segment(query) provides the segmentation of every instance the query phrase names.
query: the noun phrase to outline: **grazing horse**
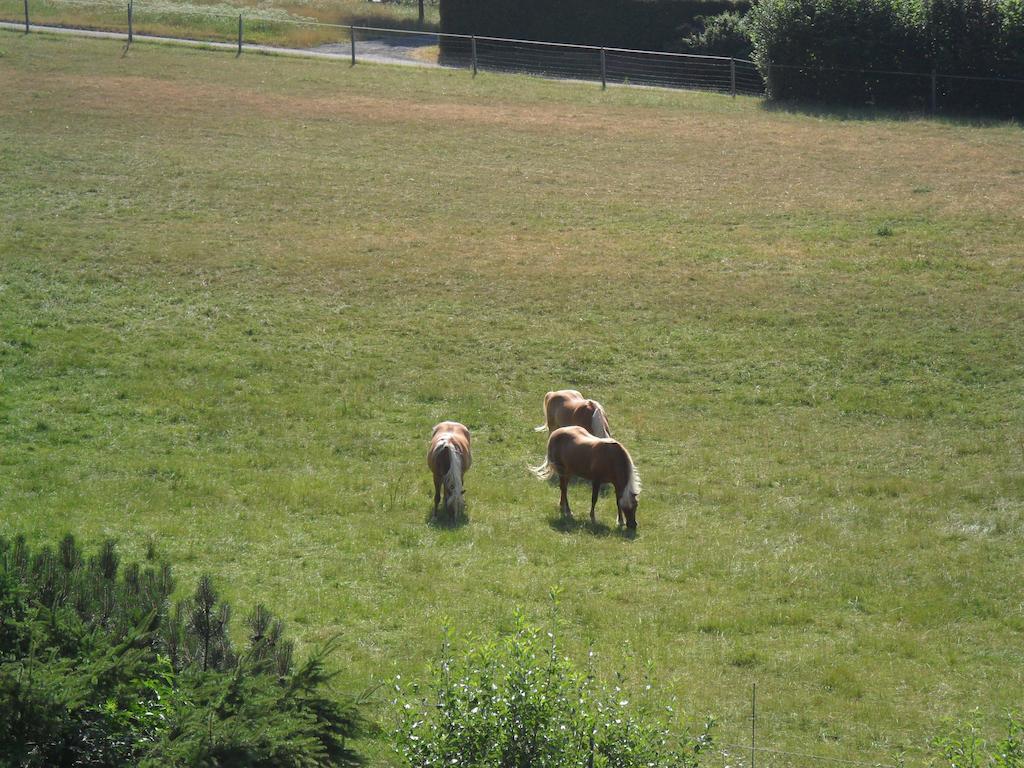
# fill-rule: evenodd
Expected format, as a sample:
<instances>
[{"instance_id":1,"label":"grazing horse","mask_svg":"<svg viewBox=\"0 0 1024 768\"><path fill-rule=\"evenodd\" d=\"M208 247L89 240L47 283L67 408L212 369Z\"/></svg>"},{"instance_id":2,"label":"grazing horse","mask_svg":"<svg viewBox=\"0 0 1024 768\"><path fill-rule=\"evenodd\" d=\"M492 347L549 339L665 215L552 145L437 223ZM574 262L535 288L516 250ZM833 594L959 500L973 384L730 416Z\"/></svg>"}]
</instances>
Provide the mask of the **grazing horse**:
<instances>
[{"instance_id":1,"label":"grazing horse","mask_svg":"<svg viewBox=\"0 0 1024 768\"><path fill-rule=\"evenodd\" d=\"M445 421L434 426L427 456L427 463L433 475L434 485L434 511L436 515L440 497L440 489L443 484L445 509L453 520L464 511L464 491L462 486L464 473L471 467L470 433L467 428L459 422Z\"/></svg>"},{"instance_id":2,"label":"grazing horse","mask_svg":"<svg viewBox=\"0 0 1024 768\"><path fill-rule=\"evenodd\" d=\"M611 437L609 425L603 406L594 400L584 398L577 390L561 390L546 393L544 400L545 424L534 428L538 432L546 430L552 432L558 428L572 425L582 427L598 438Z\"/></svg>"},{"instance_id":3,"label":"grazing horse","mask_svg":"<svg viewBox=\"0 0 1024 768\"><path fill-rule=\"evenodd\" d=\"M619 442L610 438L597 438L578 426L568 426L554 430L549 437L545 463L530 470L540 479L548 479L558 474L560 482L560 510L564 517L572 517L567 496L567 487L570 479L575 475L592 482L592 501L590 513L592 522L596 522L595 509L601 486L609 483L614 486L617 503L617 520L619 525L625 524L628 529L637 529L636 514L638 496L641 490L640 479L629 453Z\"/></svg>"}]
</instances>

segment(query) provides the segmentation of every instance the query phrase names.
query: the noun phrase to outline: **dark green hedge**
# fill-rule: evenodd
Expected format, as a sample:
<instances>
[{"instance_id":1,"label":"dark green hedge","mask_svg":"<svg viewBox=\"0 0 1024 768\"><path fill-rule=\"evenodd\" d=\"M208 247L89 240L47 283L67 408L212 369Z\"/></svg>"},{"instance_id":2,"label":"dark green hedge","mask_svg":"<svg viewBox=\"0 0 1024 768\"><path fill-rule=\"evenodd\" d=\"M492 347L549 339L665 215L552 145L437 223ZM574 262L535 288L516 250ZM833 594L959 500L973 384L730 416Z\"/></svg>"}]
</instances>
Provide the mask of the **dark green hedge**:
<instances>
[{"instance_id":1,"label":"dark green hedge","mask_svg":"<svg viewBox=\"0 0 1024 768\"><path fill-rule=\"evenodd\" d=\"M676 50L682 38L696 31L695 19L699 16L708 16L730 10L744 12L750 7L750 0L559 0L440 0L441 32L464 34L663 51Z\"/></svg>"},{"instance_id":2,"label":"dark green hedge","mask_svg":"<svg viewBox=\"0 0 1024 768\"><path fill-rule=\"evenodd\" d=\"M112 542L107 542L93 557L86 557L69 535L55 547L30 548L23 538L0 540L0 767L71 766L98 768L190 768L194 766L244 766L274 768L334 768L362 763L349 744L366 727L355 701L327 689L332 675L323 665L329 646L296 666L280 622L259 605L248 616L245 648L236 649L230 639L230 607L219 598L208 577L201 578L194 597L169 605L174 586L169 566L150 557L145 564L122 565Z\"/></svg>"},{"instance_id":3,"label":"dark green hedge","mask_svg":"<svg viewBox=\"0 0 1024 768\"><path fill-rule=\"evenodd\" d=\"M918 109L931 109L933 69L938 73L935 83L935 100L938 111L957 113L983 113L1024 116L1024 83L995 83L973 78L1024 79L1024 0L761 0L749 14L747 24L754 46L754 58L766 80L769 96L774 99Z\"/></svg>"},{"instance_id":4,"label":"dark green hedge","mask_svg":"<svg viewBox=\"0 0 1024 768\"><path fill-rule=\"evenodd\" d=\"M705 17L700 20L703 26L702 30L683 39L680 48L680 52L701 55L719 56L750 60L752 55L752 47L744 16L736 12L725 12L720 14Z\"/></svg>"}]
</instances>

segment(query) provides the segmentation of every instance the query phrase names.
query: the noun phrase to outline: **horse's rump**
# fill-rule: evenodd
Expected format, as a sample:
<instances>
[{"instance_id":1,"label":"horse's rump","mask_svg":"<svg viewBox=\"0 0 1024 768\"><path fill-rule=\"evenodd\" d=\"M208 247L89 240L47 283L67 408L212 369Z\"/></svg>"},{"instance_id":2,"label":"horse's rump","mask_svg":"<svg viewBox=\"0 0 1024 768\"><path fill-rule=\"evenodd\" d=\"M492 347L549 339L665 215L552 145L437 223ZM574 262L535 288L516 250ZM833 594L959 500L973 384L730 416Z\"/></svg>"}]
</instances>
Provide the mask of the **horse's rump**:
<instances>
[{"instance_id":1,"label":"horse's rump","mask_svg":"<svg viewBox=\"0 0 1024 768\"><path fill-rule=\"evenodd\" d=\"M427 458L427 463L433 474L436 482L442 482L445 490L445 503L450 513L460 514L464 507L462 482L465 471L469 469L471 462L470 437L468 429L457 422L442 422L434 427Z\"/></svg>"},{"instance_id":2,"label":"horse's rump","mask_svg":"<svg viewBox=\"0 0 1024 768\"><path fill-rule=\"evenodd\" d=\"M560 390L546 393L544 401L545 424L537 427L534 431L543 431L547 429L552 432L556 429L568 426L579 426L599 437L609 437L610 433L607 418L602 405L597 401L585 398L577 390Z\"/></svg>"},{"instance_id":3,"label":"horse's rump","mask_svg":"<svg viewBox=\"0 0 1024 768\"><path fill-rule=\"evenodd\" d=\"M620 444L608 438L597 438L582 426L567 426L556 430L550 435L547 452L547 463L555 467L560 475L569 475L581 477L595 482L608 483L614 482L618 476L624 474L625 470L619 470L620 464L632 465L629 457Z\"/></svg>"}]
</instances>

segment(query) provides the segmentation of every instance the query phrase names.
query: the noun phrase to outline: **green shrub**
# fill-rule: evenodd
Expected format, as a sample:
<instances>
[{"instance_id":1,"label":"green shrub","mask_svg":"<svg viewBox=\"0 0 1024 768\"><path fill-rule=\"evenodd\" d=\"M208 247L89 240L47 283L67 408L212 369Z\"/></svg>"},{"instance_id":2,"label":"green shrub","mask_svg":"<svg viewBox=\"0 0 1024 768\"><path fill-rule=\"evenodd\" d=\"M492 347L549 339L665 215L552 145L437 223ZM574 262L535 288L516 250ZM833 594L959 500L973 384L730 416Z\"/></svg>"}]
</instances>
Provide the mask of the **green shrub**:
<instances>
[{"instance_id":1,"label":"green shrub","mask_svg":"<svg viewBox=\"0 0 1024 768\"><path fill-rule=\"evenodd\" d=\"M113 547L107 544L96 557L86 563L70 538L64 539L58 553L49 547L32 554L22 538L12 543L0 539L0 709L0 764L114 766L132 764L158 731L164 707L160 694L166 687L170 666L151 649L152 629L158 617L153 595L167 594L158 569L151 571L153 592L138 588L143 579L117 579L117 559Z\"/></svg>"},{"instance_id":2,"label":"green shrub","mask_svg":"<svg viewBox=\"0 0 1024 768\"><path fill-rule=\"evenodd\" d=\"M731 57L741 59L750 59L753 51L744 16L738 12L728 11L716 15L696 18L703 28L699 33L692 34L682 40L681 52L703 55Z\"/></svg>"},{"instance_id":3,"label":"green shrub","mask_svg":"<svg viewBox=\"0 0 1024 768\"><path fill-rule=\"evenodd\" d=\"M858 105L869 104L922 107L928 103L929 82L919 77L908 78L890 75L873 76L860 71L865 69L920 72L929 70L913 3L900 0L763 0L748 15L748 27L753 44L754 59L765 78L769 96L774 99L797 100Z\"/></svg>"},{"instance_id":4,"label":"green shrub","mask_svg":"<svg viewBox=\"0 0 1024 768\"><path fill-rule=\"evenodd\" d=\"M996 0L932 0L924 4L924 27L931 61L938 72L983 78L998 77L1024 77L1024 70L1013 59L1021 50L1005 44L1004 36L1012 37L1024 34L1024 25L1005 16L1004 8L1012 12L1011 6L1003 6ZM941 78L938 84L940 102L948 109L964 112L987 111L1014 112L1008 100L1016 96L1024 99L1024 89L987 81L955 78Z\"/></svg>"},{"instance_id":5,"label":"green shrub","mask_svg":"<svg viewBox=\"0 0 1024 768\"><path fill-rule=\"evenodd\" d=\"M329 647L320 650L286 678L278 676L271 658L248 657L230 671L184 672L178 678L174 705L167 717L168 725L147 749L140 763L147 768L203 766L295 766L348 766L361 764L358 756L347 743L362 730L362 720L355 700L343 700L324 694L333 675L325 670L324 657L331 651Z\"/></svg>"},{"instance_id":6,"label":"green shrub","mask_svg":"<svg viewBox=\"0 0 1024 768\"><path fill-rule=\"evenodd\" d=\"M1007 728L1005 737L990 743L982 737L979 730L973 722L969 721L961 723L951 729L948 734L935 740L934 745L940 753L942 761L952 768L1024 768L1024 718L1012 715L1007 715Z\"/></svg>"},{"instance_id":7,"label":"green shrub","mask_svg":"<svg viewBox=\"0 0 1024 768\"><path fill-rule=\"evenodd\" d=\"M1024 85L988 82L972 78L1024 78L1024 15L1020 0L773 0L761 0L748 15L748 27L753 44L754 59L765 78L769 96L774 99L924 109L931 106L933 69L940 73L936 81L936 106L943 112L985 112L1008 115L1024 115Z\"/></svg>"},{"instance_id":8,"label":"green shrub","mask_svg":"<svg viewBox=\"0 0 1024 768\"><path fill-rule=\"evenodd\" d=\"M170 567L151 558L144 568L132 563L122 568L113 542L106 542L95 556L86 559L69 535L56 548L44 547L33 553L22 538L10 541L0 538L0 766L188 766L199 765L304 766L354 765L360 761L347 742L366 727L355 701L325 693L331 675L324 668L325 648L292 670L292 644L284 638L282 624L260 605L247 617L248 637L244 651L237 653L230 642L230 607L220 601L208 576L201 579L195 594L170 611L168 600L173 588Z\"/></svg>"},{"instance_id":9,"label":"green shrub","mask_svg":"<svg viewBox=\"0 0 1024 768\"><path fill-rule=\"evenodd\" d=\"M577 670L570 660L560 654L554 634L531 626L518 613L513 634L468 652L456 660L447 639L430 683L424 688L397 683L395 704L401 721L395 732L396 748L403 763L414 768L431 765L488 767L531 766L538 768L581 767L591 765L618 768L697 765L699 754L710 745L710 720L695 739L654 713L645 702L629 702L620 687L601 688L592 676Z\"/></svg>"}]
</instances>

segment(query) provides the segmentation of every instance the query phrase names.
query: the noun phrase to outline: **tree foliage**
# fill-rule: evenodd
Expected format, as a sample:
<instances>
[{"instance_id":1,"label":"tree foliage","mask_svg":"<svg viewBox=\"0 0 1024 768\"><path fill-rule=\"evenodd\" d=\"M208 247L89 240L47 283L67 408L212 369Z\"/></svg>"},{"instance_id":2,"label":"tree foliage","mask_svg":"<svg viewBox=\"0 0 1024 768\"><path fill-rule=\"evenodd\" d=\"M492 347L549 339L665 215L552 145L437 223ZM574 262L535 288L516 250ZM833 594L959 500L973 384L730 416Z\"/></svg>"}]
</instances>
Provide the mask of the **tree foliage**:
<instances>
[{"instance_id":1,"label":"tree foliage","mask_svg":"<svg viewBox=\"0 0 1024 768\"><path fill-rule=\"evenodd\" d=\"M934 92L936 107L945 111L1024 115L1024 83L1009 82L1024 77L1024 20L1020 0L762 0L749 12L748 23L754 50L754 59L766 80L771 98L855 105L869 104L916 109L930 108ZM1005 82L994 83L976 78L1002 78Z\"/></svg>"},{"instance_id":2,"label":"tree foliage","mask_svg":"<svg viewBox=\"0 0 1024 768\"><path fill-rule=\"evenodd\" d=\"M681 52L713 56L723 56L741 59L749 59L752 55L752 46L744 15L734 11L728 11L715 15L698 17L697 21L701 24L701 30L683 38Z\"/></svg>"},{"instance_id":3,"label":"tree foliage","mask_svg":"<svg viewBox=\"0 0 1024 768\"><path fill-rule=\"evenodd\" d=\"M230 607L219 598L209 577L202 577L193 596L169 607L174 584L169 566L150 558L145 568L133 563L122 568L113 542L105 542L96 555L86 558L69 535L55 548L43 547L33 553L23 539L0 540L0 764L16 766L334 766L360 763L349 742L366 727L355 700L330 690L325 658L332 648L324 648L293 669L291 642L284 638L282 623L260 605L247 618L247 643L238 653L230 641Z\"/></svg>"}]
</instances>

